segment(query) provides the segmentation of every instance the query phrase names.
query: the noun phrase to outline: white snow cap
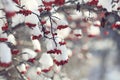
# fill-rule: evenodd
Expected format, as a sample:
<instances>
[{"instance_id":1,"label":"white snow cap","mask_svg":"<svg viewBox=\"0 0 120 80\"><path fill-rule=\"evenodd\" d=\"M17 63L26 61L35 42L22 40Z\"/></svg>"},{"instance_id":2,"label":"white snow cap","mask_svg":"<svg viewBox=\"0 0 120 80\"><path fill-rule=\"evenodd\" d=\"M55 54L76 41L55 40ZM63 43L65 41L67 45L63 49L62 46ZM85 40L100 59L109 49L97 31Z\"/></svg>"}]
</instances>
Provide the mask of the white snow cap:
<instances>
[{"instance_id":1,"label":"white snow cap","mask_svg":"<svg viewBox=\"0 0 120 80\"><path fill-rule=\"evenodd\" d=\"M30 67L30 65L26 63L25 64L27 71Z\"/></svg>"},{"instance_id":2,"label":"white snow cap","mask_svg":"<svg viewBox=\"0 0 120 80\"><path fill-rule=\"evenodd\" d=\"M93 21L95 22L93 23L95 27L100 27L101 23L98 19L97 21Z\"/></svg>"},{"instance_id":3,"label":"white snow cap","mask_svg":"<svg viewBox=\"0 0 120 80\"><path fill-rule=\"evenodd\" d=\"M46 43L47 53L52 54L61 54L62 52L62 50L63 46L67 43L65 41L58 37L55 38L55 43L53 39L46 39ZM57 45L57 46L56 47L56 45Z\"/></svg>"},{"instance_id":4,"label":"white snow cap","mask_svg":"<svg viewBox=\"0 0 120 80\"><path fill-rule=\"evenodd\" d=\"M113 11L117 11L117 9L119 6L119 4L117 3L115 3L111 4L115 6L112 8ZM120 3L120 1L118 2Z\"/></svg>"},{"instance_id":5,"label":"white snow cap","mask_svg":"<svg viewBox=\"0 0 120 80\"><path fill-rule=\"evenodd\" d=\"M61 54L56 55L54 59L54 61L59 67L59 65L63 65L68 62L68 58L67 49L65 45L61 45L63 46L60 46L57 48L61 50Z\"/></svg>"},{"instance_id":6,"label":"white snow cap","mask_svg":"<svg viewBox=\"0 0 120 80\"><path fill-rule=\"evenodd\" d=\"M35 52L41 52L41 45L38 39L34 39L33 41L32 39L33 47Z\"/></svg>"},{"instance_id":7,"label":"white snow cap","mask_svg":"<svg viewBox=\"0 0 120 80\"><path fill-rule=\"evenodd\" d=\"M15 6L13 2L11 1L13 0L2 0L4 7L6 12L14 12L15 10Z\"/></svg>"},{"instance_id":8,"label":"white snow cap","mask_svg":"<svg viewBox=\"0 0 120 80\"><path fill-rule=\"evenodd\" d=\"M68 27L66 28L61 30L57 30L56 32L58 37L62 38L63 39L67 38L69 35L71 31L72 30Z\"/></svg>"},{"instance_id":9,"label":"white snow cap","mask_svg":"<svg viewBox=\"0 0 120 80\"><path fill-rule=\"evenodd\" d=\"M60 76L61 75L55 74L54 73L53 80L62 80Z\"/></svg>"},{"instance_id":10,"label":"white snow cap","mask_svg":"<svg viewBox=\"0 0 120 80\"><path fill-rule=\"evenodd\" d=\"M4 24L2 20L0 20L0 34L2 34L3 30L2 31L2 27ZM0 13L0 17L2 17L1 14L1 10Z\"/></svg>"},{"instance_id":11,"label":"white snow cap","mask_svg":"<svg viewBox=\"0 0 120 80\"><path fill-rule=\"evenodd\" d=\"M34 67L30 67L30 70L29 68L26 75L28 79L26 80L45 80L43 78L44 76L42 74L40 75L37 74L37 67L33 66Z\"/></svg>"},{"instance_id":12,"label":"white snow cap","mask_svg":"<svg viewBox=\"0 0 120 80\"><path fill-rule=\"evenodd\" d=\"M41 29L37 26L35 27L31 30L31 34L32 36L36 36L37 38L35 39L38 39L43 36L43 32L41 32Z\"/></svg>"},{"instance_id":13,"label":"white snow cap","mask_svg":"<svg viewBox=\"0 0 120 80\"><path fill-rule=\"evenodd\" d=\"M51 54L43 53L40 59L39 58L40 65L41 63L41 68L43 72L49 72L47 71L51 70L51 68L53 65L53 60L51 56L49 55Z\"/></svg>"},{"instance_id":14,"label":"white snow cap","mask_svg":"<svg viewBox=\"0 0 120 80\"><path fill-rule=\"evenodd\" d=\"M58 26L57 28L62 25L64 26L68 26L68 23L66 19L61 19L56 21Z\"/></svg>"},{"instance_id":15,"label":"white snow cap","mask_svg":"<svg viewBox=\"0 0 120 80\"><path fill-rule=\"evenodd\" d=\"M3 20L5 19L1 20L3 19L0 19L0 34L4 33L3 32L3 28L2 30L3 26L5 26L5 22ZM0 17L1 17L5 16L2 14L4 14L2 10L0 10ZM0 6L0 8L1 8L1 7Z\"/></svg>"},{"instance_id":16,"label":"white snow cap","mask_svg":"<svg viewBox=\"0 0 120 80\"><path fill-rule=\"evenodd\" d=\"M0 33L0 38L7 38L7 33L2 33L1 35Z\"/></svg>"},{"instance_id":17,"label":"white snow cap","mask_svg":"<svg viewBox=\"0 0 120 80\"><path fill-rule=\"evenodd\" d=\"M39 67L37 67L36 71L39 76L41 73L41 68Z\"/></svg>"},{"instance_id":18,"label":"white snow cap","mask_svg":"<svg viewBox=\"0 0 120 80\"><path fill-rule=\"evenodd\" d=\"M8 67L11 63L12 61L12 57L10 48L8 47L6 43L2 42L0 42L0 66L4 67Z\"/></svg>"},{"instance_id":19,"label":"white snow cap","mask_svg":"<svg viewBox=\"0 0 120 80\"><path fill-rule=\"evenodd\" d=\"M51 80L53 79L49 78L45 77L44 80Z\"/></svg>"},{"instance_id":20,"label":"white snow cap","mask_svg":"<svg viewBox=\"0 0 120 80\"><path fill-rule=\"evenodd\" d=\"M46 2L52 2L56 0L54 0L42 0Z\"/></svg>"},{"instance_id":21,"label":"white snow cap","mask_svg":"<svg viewBox=\"0 0 120 80\"><path fill-rule=\"evenodd\" d=\"M27 72L26 65L23 63L19 65L18 68L21 73L22 74L26 74Z\"/></svg>"},{"instance_id":22,"label":"white snow cap","mask_svg":"<svg viewBox=\"0 0 120 80\"><path fill-rule=\"evenodd\" d=\"M24 48L22 51L22 58L25 60L27 60L35 58L37 55L38 54L34 51L28 48Z\"/></svg>"},{"instance_id":23,"label":"white snow cap","mask_svg":"<svg viewBox=\"0 0 120 80\"><path fill-rule=\"evenodd\" d=\"M112 10L112 5L111 4L112 0L99 0L98 5L102 5L102 7L107 9L108 12L111 12Z\"/></svg>"},{"instance_id":24,"label":"white snow cap","mask_svg":"<svg viewBox=\"0 0 120 80\"><path fill-rule=\"evenodd\" d=\"M54 14L53 16L59 17L57 18L52 18L56 21L57 25L68 25L68 23L65 17L65 15L58 13ZM59 19L58 20L58 18L59 18Z\"/></svg>"},{"instance_id":25,"label":"white snow cap","mask_svg":"<svg viewBox=\"0 0 120 80\"><path fill-rule=\"evenodd\" d=\"M13 34L9 34L8 37L8 42L13 43L11 44L16 45L17 44L15 38Z\"/></svg>"},{"instance_id":26,"label":"white snow cap","mask_svg":"<svg viewBox=\"0 0 120 80\"><path fill-rule=\"evenodd\" d=\"M117 21L116 24L119 25L120 25L120 21Z\"/></svg>"},{"instance_id":27,"label":"white snow cap","mask_svg":"<svg viewBox=\"0 0 120 80\"><path fill-rule=\"evenodd\" d=\"M16 27L14 26L20 23L23 23L25 18L24 15L20 14L18 14L12 17L12 26L10 27ZM18 10L17 10L15 11L20 11Z\"/></svg>"},{"instance_id":28,"label":"white snow cap","mask_svg":"<svg viewBox=\"0 0 120 80\"><path fill-rule=\"evenodd\" d=\"M25 23L35 24L34 28L33 26L32 29L30 31L31 35L39 37L41 35L42 37L43 33L40 31L42 31L40 27L39 29L38 22L39 24L39 20L36 15L32 14L31 14L25 17Z\"/></svg>"},{"instance_id":29,"label":"white snow cap","mask_svg":"<svg viewBox=\"0 0 120 80\"><path fill-rule=\"evenodd\" d=\"M68 56L71 57L72 55L72 50L68 48L67 51Z\"/></svg>"},{"instance_id":30,"label":"white snow cap","mask_svg":"<svg viewBox=\"0 0 120 80\"><path fill-rule=\"evenodd\" d=\"M80 29L77 29L73 30L73 33L76 37L81 38L82 36L82 30Z\"/></svg>"},{"instance_id":31,"label":"white snow cap","mask_svg":"<svg viewBox=\"0 0 120 80\"><path fill-rule=\"evenodd\" d=\"M28 23L36 24L36 26L39 22L39 20L37 16L33 14L29 14L29 15L25 17L25 22L30 22Z\"/></svg>"},{"instance_id":32,"label":"white snow cap","mask_svg":"<svg viewBox=\"0 0 120 80\"><path fill-rule=\"evenodd\" d=\"M57 73L59 73L61 70L62 66L60 66L54 65L53 70Z\"/></svg>"},{"instance_id":33,"label":"white snow cap","mask_svg":"<svg viewBox=\"0 0 120 80\"><path fill-rule=\"evenodd\" d=\"M1 33L0 36L0 41L3 42L7 41L8 39L7 33Z\"/></svg>"},{"instance_id":34,"label":"white snow cap","mask_svg":"<svg viewBox=\"0 0 120 80\"><path fill-rule=\"evenodd\" d=\"M47 51L49 51L53 50L57 47L56 46L53 40L51 39L46 39L45 43L46 41L46 45Z\"/></svg>"},{"instance_id":35,"label":"white snow cap","mask_svg":"<svg viewBox=\"0 0 120 80\"><path fill-rule=\"evenodd\" d=\"M3 32L1 28L0 29L0 34L2 34L2 32Z\"/></svg>"},{"instance_id":36,"label":"white snow cap","mask_svg":"<svg viewBox=\"0 0 120 80\"><path fill-rule=\"evenodd\" d=\"M88 30L88 36L91 37L99 36L100 35L100 31L99 27L96 27L92 25L88 28L87 32Z\"/></svg>"},{"instance_id":37,"label":"white snow cap","mask_svg":"<svg viewBox=\"0 0 120 80\"><path fill-rule=\"evenodd\" d=\"M39 5L43 5L42 0L36 0Z\"/></svg>"},{"instance_id":38,"label":"white snow cap","mask_svg":"<svg viewBox=\"0 0 120 80\"><path fill-rule=\"evenodd\" d=\"M72 12L74 13L69 16L72 18L72 20L76 20L82 18L83 16L82 12L76 11L76 10Z\"/></svg>"},{"instance_id":39,"label":"white snow cap","mask_svg":"<svg viewBox=\"0 0 120 80\"><path fill-rule=\"evenodd\" d=\"M2 1L4 8L5 13L7 18L10 18L14 16L15 14L15 6L12 0L2 0Z\"/></svg>"},{"instance_id":40,"label":"white snow cap","mask_svg":"<svg viewBox=\"0 0 120 80\"><path fill-rule=\"evenodd\" d=\"M25 9L32 10L32 11L37 10L38 10L38 4L36 0L21 0L21 6L24 6L25 4Z\"/></svg>"}]
</instances>

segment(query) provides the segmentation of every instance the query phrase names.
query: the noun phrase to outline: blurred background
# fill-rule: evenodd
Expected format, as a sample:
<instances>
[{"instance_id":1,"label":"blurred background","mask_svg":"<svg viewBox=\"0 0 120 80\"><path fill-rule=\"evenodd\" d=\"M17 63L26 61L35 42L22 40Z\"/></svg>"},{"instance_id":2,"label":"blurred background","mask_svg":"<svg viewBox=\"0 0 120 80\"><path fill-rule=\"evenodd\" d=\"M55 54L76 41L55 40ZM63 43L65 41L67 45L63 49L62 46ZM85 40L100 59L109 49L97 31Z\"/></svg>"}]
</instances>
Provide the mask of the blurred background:
<instances>
[{"instance_id":1,"label":"blurred background","mask_svg":"<svg viewBox=\"0 0 120 80\"><path fill-rule=\"evenodd\" d=\"M72 51L72 53L69 60L67 64L63 65L62 69L61 70L62 76L68 77L63 80L120 80L120 30L118 29L112 29L111 26L113 22L114 24L116 20L119 20L120 22L120 18L117 18L116 15L112 14L106 17L105 17L107 21L106 25L102 26L100 26L101 24L101 18L105 16L104 13L104 11L100 13L98 13L90 11L87 9L79 11L71 9L66 9L66 10L52 15L55 16L60 17L63 21L67 21L69 25L69 27L60 31L56 31L60 37L64 38L67 44L66 44L68 48ZM33 48L32 47L32 43L31 45L30 38L29 29L26 27L22 27L18 29L17 28L15 33L14 33L17 40L20 45L18 45L19 50L20 50L25 47ZM103 3L102 0L98 3L104 5L103 6L109 10L111 10L110 6L112 6L113 5L109 5L109 0L104 0L106 1L104 4ZM44 40L40 40L42 46L42 50L45 51ZM4 80L3 77L5 76L0 76L0 80ZM15 21L19 18L15 17L14 20ZM77 0L80 1L86 1L84 0ZM46 26L49 26L49 24L46 24ZM0 68L2 71L3 69L4 68ZM58 78L57 80L62 80Z\"/></svg>"}]
</instances>

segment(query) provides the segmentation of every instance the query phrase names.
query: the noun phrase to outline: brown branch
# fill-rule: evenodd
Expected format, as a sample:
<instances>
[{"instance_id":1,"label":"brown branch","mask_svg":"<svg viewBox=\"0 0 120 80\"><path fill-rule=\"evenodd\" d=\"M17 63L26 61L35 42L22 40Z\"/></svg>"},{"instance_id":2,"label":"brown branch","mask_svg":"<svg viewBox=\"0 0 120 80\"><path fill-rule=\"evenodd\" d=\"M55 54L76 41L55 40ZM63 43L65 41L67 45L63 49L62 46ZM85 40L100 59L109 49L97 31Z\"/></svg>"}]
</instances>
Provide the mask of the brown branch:
<instances>
[{"instance_id":1,"label":"brown branch","mask_svg":"<svg viewBox=\"0 0 120 80\"><path fill-rule=\"evenodd\" d=\"M53 37L52 38L57 48L57 42L55 41L55 37L53 31L53 27L51 15L50 17L49 15L51 27L51 33Z\"/></svg>"}]
</instances>

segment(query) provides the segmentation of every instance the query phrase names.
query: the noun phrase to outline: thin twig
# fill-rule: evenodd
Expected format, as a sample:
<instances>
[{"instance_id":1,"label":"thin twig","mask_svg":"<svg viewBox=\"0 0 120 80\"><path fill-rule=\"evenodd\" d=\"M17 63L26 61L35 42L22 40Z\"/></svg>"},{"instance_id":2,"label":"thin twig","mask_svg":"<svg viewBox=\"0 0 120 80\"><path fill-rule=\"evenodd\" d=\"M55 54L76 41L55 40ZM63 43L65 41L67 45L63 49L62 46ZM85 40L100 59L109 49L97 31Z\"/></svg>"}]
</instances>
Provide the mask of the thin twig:
<instances>
[{"instance_id":1,"label":"thin twig","mask_svg":"<svg viewBox=\"0 0 120 80\"><path fill-rule=\"evenodd\" d=\"M55 41L55 37L53 31L53 27L51 15L50 17L49 15L51 27L51 33L53 37L53 40L57 48L57 42Z\"/></svg>"}]
</instances>

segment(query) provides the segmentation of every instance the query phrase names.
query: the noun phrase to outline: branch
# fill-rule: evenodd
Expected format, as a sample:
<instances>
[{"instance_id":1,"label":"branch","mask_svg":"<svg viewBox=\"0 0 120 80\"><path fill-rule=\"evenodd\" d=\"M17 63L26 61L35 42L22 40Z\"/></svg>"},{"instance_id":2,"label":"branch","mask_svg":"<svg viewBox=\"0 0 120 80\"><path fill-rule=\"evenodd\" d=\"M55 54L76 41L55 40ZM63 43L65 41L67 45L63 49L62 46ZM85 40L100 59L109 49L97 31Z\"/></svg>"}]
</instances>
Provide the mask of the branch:
<instances>
[{"instance_id":1,"label":"branch","mask_svg":"<svg viewBox=\"0 0 120 80\"><path fill-rule=\"evenodd\" d=\"M51 15L50 17L49 15L51 27L51 33L53 37L53 40L57 48L57 43L56 43L53 31L53 27Z\"/></svg>"}]
</instances>

